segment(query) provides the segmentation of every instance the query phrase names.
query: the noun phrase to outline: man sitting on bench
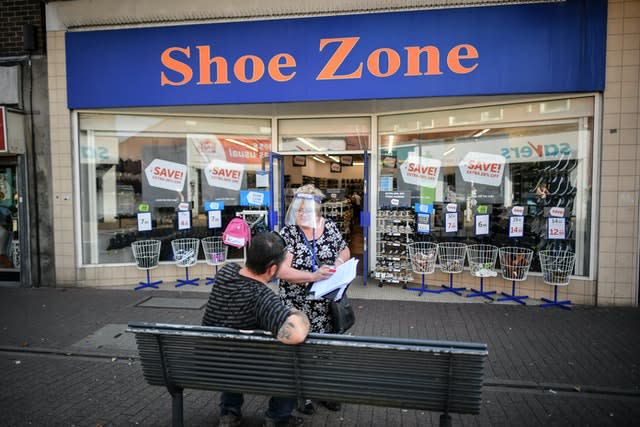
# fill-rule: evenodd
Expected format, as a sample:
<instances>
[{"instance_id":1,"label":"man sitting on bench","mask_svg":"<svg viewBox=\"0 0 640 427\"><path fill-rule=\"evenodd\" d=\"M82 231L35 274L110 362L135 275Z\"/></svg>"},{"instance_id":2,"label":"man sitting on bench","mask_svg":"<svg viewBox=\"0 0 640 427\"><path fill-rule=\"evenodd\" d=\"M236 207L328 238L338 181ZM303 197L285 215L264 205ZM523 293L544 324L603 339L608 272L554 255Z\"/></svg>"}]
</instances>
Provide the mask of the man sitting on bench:
<instances>
[{"instance_id":1,"label":"man sitting on bench","mask_svg":"<svg viewBox=\"0 0 640 427\"><path fill-rule=\"evenodd\" d=\"M202 324L206 326L226 327L244 330L260 329L271 332L281 343L293 345L301 343L305 340L309 331L310 324L306 315L294 308L288 309L276 294L265 285L275 278L287 254L285 242L278 234L265 232L254 236L247 247L245 267L241 268L238 264L230 263L224 266L217 274L207 304ZM304 420L291 414L297 403L296 397L271 397L265 419L264 427L297 426L303 425ZM240 426L242 422L241 408L244 400L242 393L222 392L220 398L220 427L229 427Z\"/></svg>"}]
</instances>

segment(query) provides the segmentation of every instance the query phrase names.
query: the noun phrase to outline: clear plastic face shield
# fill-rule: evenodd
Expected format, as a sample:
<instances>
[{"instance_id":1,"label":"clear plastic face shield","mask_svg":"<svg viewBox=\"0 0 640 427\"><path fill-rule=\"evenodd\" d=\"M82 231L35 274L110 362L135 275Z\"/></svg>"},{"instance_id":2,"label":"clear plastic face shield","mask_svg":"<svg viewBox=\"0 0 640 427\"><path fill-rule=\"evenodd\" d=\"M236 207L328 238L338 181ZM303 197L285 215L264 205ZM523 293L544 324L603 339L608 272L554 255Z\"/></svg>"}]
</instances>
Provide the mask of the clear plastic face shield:
<instances>
[{"instance_id":1,"label":"clear plastic face shield","mask_svg":"<svg viewBox=\"0 0 640 427\"><path fill-rule=\"evenodd\" d=\"M320 225L321 217L320 203L321 201L320 197L310 194L296 194L293 199L286 213L285 222L286 225L297 225L301 227L317 229Z\"/></svg>"}]
</instances>

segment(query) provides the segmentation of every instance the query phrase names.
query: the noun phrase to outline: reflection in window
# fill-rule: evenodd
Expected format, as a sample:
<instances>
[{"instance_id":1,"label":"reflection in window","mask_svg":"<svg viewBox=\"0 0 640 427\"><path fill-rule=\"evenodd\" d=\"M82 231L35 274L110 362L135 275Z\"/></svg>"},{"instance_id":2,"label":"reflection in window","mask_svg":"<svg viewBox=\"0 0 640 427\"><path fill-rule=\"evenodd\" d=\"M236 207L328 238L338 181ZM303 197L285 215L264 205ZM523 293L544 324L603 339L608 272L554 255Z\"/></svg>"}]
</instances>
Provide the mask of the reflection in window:
<instances>
[{"instance_id":1,"label":"reflection in window","mask_svg":"<svg viewBox=\"0 0 640 427\"><path fill-rule=\"evenodd\" d=\"M261 171L271 149L271 135L270 120L190 117L170 117L80 113L79 149L82 228L82 255L84 264L100 264L132 262L131 242L142 239L158 239L162 241L160 261L172 260L170 240L180 237L202 237L220 234L232 217L247 204L246 190L266 191L265 185L256 181L256 172ZM223 202L222 228L209 230L205 202ZM192 211L192 228L187 231L177 231L176 211L180 203L185 203ZM147 205L152 215L152 231L138 232L137 215L140 205ZM242 254L230 251L229 258L242 257ZM252 206L257 210L265 206Z\"/></svg>"},{"instance_id":2,"label":"reflection in window","mask_svg":"<svg viewBox=\"0 0 640 427\"><path fill-rule=\"evenodd\" d=\"M536 250L553 249L575 251L577 255L575 274L588 276L589 269L592 186L593 98L585 97L554 102L567 108L549 108L550 103L529 103L388 116L379 119L379 191L405 191L410 193L412 204L434 205L433 225L430 235L423 236L426 240L492 244L498 246L522 246ZM523 206L525 215L524 236L510 237L510 218L514 206ZM459 212L457 232L447 233L443 223L446 203L455 203ZM476 235L475 214L487 211L490 216L489 236ZM557 222L550 226L549 218L554 215L562 216L560 229L555 229ZM540 271L539 259L535 255L531 271Z\"/></svg>"}]
</instances>

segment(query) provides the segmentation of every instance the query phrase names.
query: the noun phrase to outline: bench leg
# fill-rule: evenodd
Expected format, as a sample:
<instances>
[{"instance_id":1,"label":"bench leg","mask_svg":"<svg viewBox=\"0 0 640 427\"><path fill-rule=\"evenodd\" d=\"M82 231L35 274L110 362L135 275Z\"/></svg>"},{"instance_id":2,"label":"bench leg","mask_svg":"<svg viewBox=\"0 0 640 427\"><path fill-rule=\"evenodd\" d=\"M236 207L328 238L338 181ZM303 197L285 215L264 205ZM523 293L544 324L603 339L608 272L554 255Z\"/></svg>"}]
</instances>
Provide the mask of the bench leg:
<instances>
[{"instance_id":1,"label":"bench leg","mask_svg":"<svg viewBox=\"0 0 640 427\"><path fill-rule=\"evenodd\" d=\"M183 390L180 389L171 394L172 398L172 423L173 427L183 427Z\"/></svg>"},{"instance_id":2,"label":"bench leg","mask_svg":"<svg viewBox=\"0 0 640 427\"><path fill-rule=\"evenodd\" d=\"M440 420L439 425L441 427L451 427L451 417L449 414L445 413L440 416Z\"/></svg>"}]
</instances>

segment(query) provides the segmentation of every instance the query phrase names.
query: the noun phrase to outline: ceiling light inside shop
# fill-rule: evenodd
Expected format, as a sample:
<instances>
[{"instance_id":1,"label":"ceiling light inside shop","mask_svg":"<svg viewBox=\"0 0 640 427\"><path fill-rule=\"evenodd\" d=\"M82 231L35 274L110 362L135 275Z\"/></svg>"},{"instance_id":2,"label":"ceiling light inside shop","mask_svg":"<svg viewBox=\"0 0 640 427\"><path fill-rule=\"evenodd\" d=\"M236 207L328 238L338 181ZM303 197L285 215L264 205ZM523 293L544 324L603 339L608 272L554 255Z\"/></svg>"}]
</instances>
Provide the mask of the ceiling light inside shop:
<instances>
[{"instance_id":1,"label":"ceiling light inside shop","mask_svg":"<svg viewBox=\"0 0 640 427\"><path fill-rule=\"evenodd\" d=\"M302 142L312 148L316 151L321 151L320 148L319 148L310 142L305 138L299 137L296 138L301 142Z\"/></svg>"},{"instance_id":2,"label":"ceiling light inside shop","mask_svg":"<svg viewBox=\"0 0 640 427\"><path fill-rule=\"evenodd\" d=\"M341 162L340 161L337 157L329 155L326 156L331 159L333 161L337 163Z\"/></svg>"},{"instance_id":3,"label":"ceiling light inside shop","mask_svg":"<svg viewBox=\"0 0 640 427\"><path fill-rule=\"evenodd\" d=\"M313 159L321 163L325 164L326 162L326 161L315 156L312 156L312 160Z\"/></svg>"},{"instance_id":4,"label":"ceiling light inside shop","mask_svg":"<svg viewBox=\"0 0 640 427\"><path fill-rule=\"evenodd\" d=\"M474 138L477 138L483 135L489 131L492 130L488 128L483 130L482 130L473 135Z\"/></svg>"},{"instance_id":5,"label":"ceiling light inside shop","mask_svg":"<svg viewBox=\"0 0 640 427\"><path fill-rule=\"evenodd\" d=\"M352 165L355 166L364 166L364 162L353 162Z\"/></svg>"},{"instance_id":6,"label":"ceiling light inside shop","mask_svg":"<svg viewBox=\"0 0 640 427\"><path fill-rule=\"evenodd\" d=\"M389 137L389 143L387 149L387 154L392 154L393 144L394 140L394 136L392 135L390 136Z\"/></svg>"},{"instance_id":7,"label":"ceiling light inside shop","mask_svg":"<svg viewBox=\"0 0 640 427\"><path fill-rule=\"evenodd\" d=\"M225 138L226 141L242 146L256 152L258 151L258 149L247 144L233 139L227 138Z\"/></svg>"},{"instance_id":8,"label":"ceiling light inside shop","mask_svg":"<svg viewBox=\"0 0 640 427\"><path fill-rule=\"evenodd\" d=\"M456 149L456 147L453 147L443 153L443 157L448 155L455 151Z\"/></svg>"}]
</instances>

